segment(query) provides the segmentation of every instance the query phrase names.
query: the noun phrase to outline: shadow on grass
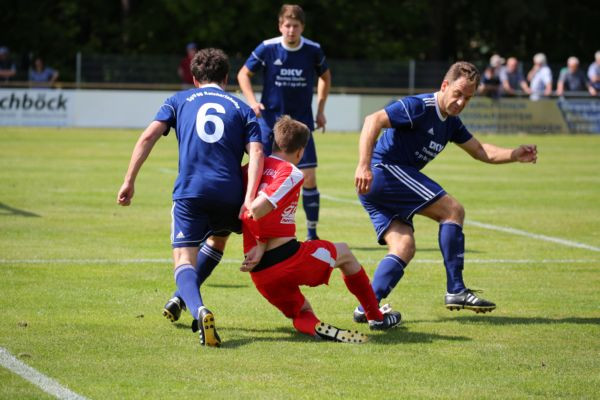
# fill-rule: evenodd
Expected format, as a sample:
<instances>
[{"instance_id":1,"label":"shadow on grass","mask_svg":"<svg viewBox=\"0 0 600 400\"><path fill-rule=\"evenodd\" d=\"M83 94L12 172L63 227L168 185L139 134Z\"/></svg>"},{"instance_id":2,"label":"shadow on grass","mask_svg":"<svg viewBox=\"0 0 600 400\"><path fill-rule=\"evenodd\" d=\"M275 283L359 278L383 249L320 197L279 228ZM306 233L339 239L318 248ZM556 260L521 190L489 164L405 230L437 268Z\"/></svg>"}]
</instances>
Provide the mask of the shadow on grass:
<instances>
[{"instance_id":1,"label":"shadow on grass","mask_svg":"<svg viewBox=\"0 0 600 400\"><path fill-rule=\"evenodd\" d=\"M41 216L35 213L15 208L9 206L5 204L0 202L0 216L6 216L10 215L14 216L35 217L41 217Z\"/></svg>"},{"instance_id":2,"label":"shadow on grass","mask_svg":"<svg viewBox=\"0 0 600 400\"><path fill-rule=\"evenodd\" d=\"M381 246L363 247L352 246L350 250L363 251L385 251L385 246ZM440 249L436 247L437 248L417 248L417 253L429 253L431 252L436 253L440 253ZM472 254L479 254L484 253L484 252L476 250L465 250L465 253Z\"/></svg>"},{"instance_id":3,"label":"shadow on grass","mask_svg":"<svg viewBox=\"0 0 600 400\"><path fill-rule=\"evenodd\" d=\"M477 324L500 325L533 325L556 324L567 324L590 325L600 325L600 318L596 318L592 317L588 318L584 317L553 318L531 317L489 316L470 316L466 317L458 317L454 318L448 317L441 318L437 320L426 320L410 321L414 323L437 322L442 323L455 321L464 324Z\"/></svg>"}]
</instances>

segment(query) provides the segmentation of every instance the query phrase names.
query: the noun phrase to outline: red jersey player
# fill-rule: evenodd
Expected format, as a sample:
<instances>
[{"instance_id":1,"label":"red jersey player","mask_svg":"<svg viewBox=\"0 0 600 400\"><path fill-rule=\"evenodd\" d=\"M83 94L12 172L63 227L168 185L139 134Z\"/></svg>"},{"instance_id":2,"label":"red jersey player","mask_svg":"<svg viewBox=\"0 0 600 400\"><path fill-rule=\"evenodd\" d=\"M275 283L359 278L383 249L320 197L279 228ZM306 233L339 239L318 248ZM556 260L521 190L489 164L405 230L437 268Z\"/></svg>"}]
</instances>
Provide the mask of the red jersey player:
<instances>
[{"instance_id":1,"label":"red jersey player","mask_svg":"<svg viewBox=\"0 0 600 400\"><path fill-rule=\"evenodd\" d=\"M275 123L273 152L271 156L265 159L263 172L256 198L252 203L251 208L242 212L243 235L245 259L240 270L249 272L258 291L272 304L290 318L298 331L316 337L347 343L363 343L368 337L357 331L343 330L321 322L315 315L310 304L300 291L300 285L315 286L328 283L333 268L340 268L349 291L355 295L363 307L372 330L388 329L401 323L401 314L396 311L381 312L367 275L346 244L319 240L300 242L296 240L295 214L304 174L295 166L302 157L309 134L308 128L303 124L284 115Z\"/></svg>"}]
</instances>

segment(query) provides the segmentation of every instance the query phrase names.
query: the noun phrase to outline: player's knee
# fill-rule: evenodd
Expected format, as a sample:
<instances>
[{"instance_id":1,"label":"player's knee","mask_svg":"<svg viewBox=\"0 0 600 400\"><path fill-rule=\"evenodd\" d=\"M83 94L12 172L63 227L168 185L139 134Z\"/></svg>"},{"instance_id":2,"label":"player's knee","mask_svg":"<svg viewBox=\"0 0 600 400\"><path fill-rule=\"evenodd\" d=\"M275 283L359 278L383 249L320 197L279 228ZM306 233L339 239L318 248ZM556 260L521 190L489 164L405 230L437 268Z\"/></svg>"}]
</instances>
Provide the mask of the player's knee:
<instances>
[{"instance_id":1,"label":"player's knee","mask_svg":"<svg viewBox=\"0 0 600 400\"><path fill-rule=\"evenodd\" d=\"M465 216L465 210L463 206L456 200L452 199L450 210L450 214L451 218L452 219L456 222L462 224L464 220Z\"/></svg>"},{"instance_id":2,"label":"player's knee","mask_svg":"<svg viewBox=\"0 0 600 400\"><path fill-rule=\"evenodd\" d=\"M415 239L411 236L404 236L395 240L388 245L389 249L389 252L399 257L407 264L414 256L416 251Z\"/></svg>"},{"instance_id":3,"label":"player's knee","mask_svg":"<svg viewBox=\"0 0 600 400\"><path fill-rule=\"evenodd\" d=\"M211 247L222 252L224 251L226 244L227 241L229 236L211 236L206 240L206 244L207 244Z\"/></svg>"}]
</instances>

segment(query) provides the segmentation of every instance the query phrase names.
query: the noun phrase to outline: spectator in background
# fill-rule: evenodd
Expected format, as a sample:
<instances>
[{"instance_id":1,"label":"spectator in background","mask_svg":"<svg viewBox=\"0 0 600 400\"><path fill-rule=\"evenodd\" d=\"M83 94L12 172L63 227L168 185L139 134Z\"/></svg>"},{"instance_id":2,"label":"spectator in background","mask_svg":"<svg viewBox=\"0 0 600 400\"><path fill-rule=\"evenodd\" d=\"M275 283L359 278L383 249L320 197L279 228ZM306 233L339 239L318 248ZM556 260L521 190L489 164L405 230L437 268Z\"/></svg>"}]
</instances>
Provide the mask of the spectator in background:
<instances>
[{"instance_id":1,"label":"spectator in background","mask_svg":"<svg viewBox=\"0 0 600 400\"><path fill-rule=\"evenodd\" d=\"M507 96L515 96L521 91L526 94L530 94L530 89L520 67L518 60L514 56L507 59L505 68L503 68L500 74L500 79L502 86L502 93Z\"/></svg>"},{"instance_id":2,"label":"spectator in background","mask_svg":"<svg viewBox=\"0 0 600 400\"><path fill-rule=\"evenodd\" d=\"M589 67L587 73L588 78L590 82L591 87L593 87L597 94L600 92L600 50L595 52L595 61Z\"/></svg>"},{"instance_id":3,"label":"spectator in background","mask_svg":"<svg viewBox=\"0 0 600 400\"><path fill-rule=\"evenodd\" d=\"M501 91L501 73L505 60L497 54L493 54L490 59L490 63L484 71L479 88L479 93L486 96L494 98L498 98Z\"/></svg>"},{"instance_id":4,"label":"spectator in background","mask_svg":"<svg viewBox=\"0 0 600 400\"><path fill-rule=\"evenodd\" d=\"M550 96L552 92L552 74L551 70L547 65L547 60L544 53L537 53L533 58L534 65L528 73L527 77L530 84L530 100L539 100L540 98Z\"/></svg>"},{"instance_id":5,"label":"spectator in background","mask_svg":"<svg viewBox=\"0 0 600 400\"><path fill-rule=\"evenodd\" d=\"M193 86L193 78L190 66L192 60L194 56L198 51L196 43L192 42L186 45L186 55L180 62L178 69L178 74L181 79L182 84L187 86L188 85Z\"/></svg>"},{"instance_id":6,"label":"spectator in background","mask_svg":"<svg viewBox=\"0 0 600 400\"><path fill-rule=\"evenodd\" d=\"M46 66L43 60L39 55L34 59L33 66L29 71L29 77L30 87L51 87L55 83L59 76L59 72L51 68Z\"/></svg>"},{"instance_id":7,"label":"spectator in background","mask_svg":"<svg viewBox=\"0 0 600 400\"><path fill-rule=\"evenodd\" d=\"M2 81L6 82L12 78L16 75L16 66L12 61L10 57L10 53L8 48L4 46L0 46L0 82Z\"/></svg>"},{"instance_id":8,"label":"spectator in background","mask_svg":"<svg viewBox=\"0 0 600 400\"><path fill-rule=\"evenodd\" d=\"M565 92L569 91L576 92L582 92L587 90L592 96L596 96L596 91L589 83L584 72L579 67L579 58L572 56L567 59L567 66L561 69L557 83L556 96L563 96Z\"/></svg>"}]
</instances>

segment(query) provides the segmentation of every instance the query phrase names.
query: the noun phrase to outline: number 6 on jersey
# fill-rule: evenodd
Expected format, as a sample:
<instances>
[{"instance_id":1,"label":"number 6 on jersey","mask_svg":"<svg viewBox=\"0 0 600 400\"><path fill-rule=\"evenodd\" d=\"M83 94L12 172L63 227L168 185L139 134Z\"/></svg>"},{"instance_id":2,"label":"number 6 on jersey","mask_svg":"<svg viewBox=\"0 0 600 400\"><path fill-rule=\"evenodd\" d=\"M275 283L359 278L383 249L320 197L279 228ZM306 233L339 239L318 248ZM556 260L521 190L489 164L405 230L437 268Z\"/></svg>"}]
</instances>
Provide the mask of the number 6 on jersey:
<instances>
[{"instance_id":1,"label":"number 6 on jersey","mask_svg":"<svg viewBox=\"0 0 600 400\"><path fill-rule=\"evenodd\" d=\"M196 130L199 138L208 143L215 143L223 136L224 128L224 122L218 115L207 115L207 110L212 109L221 114L225 114L225 108L221 105L217 103L206 103L199 108L196 119ZM208 133L205 129L207 122L212 122L214 125L214 133Z\"/></svg>"}]
</instances>

